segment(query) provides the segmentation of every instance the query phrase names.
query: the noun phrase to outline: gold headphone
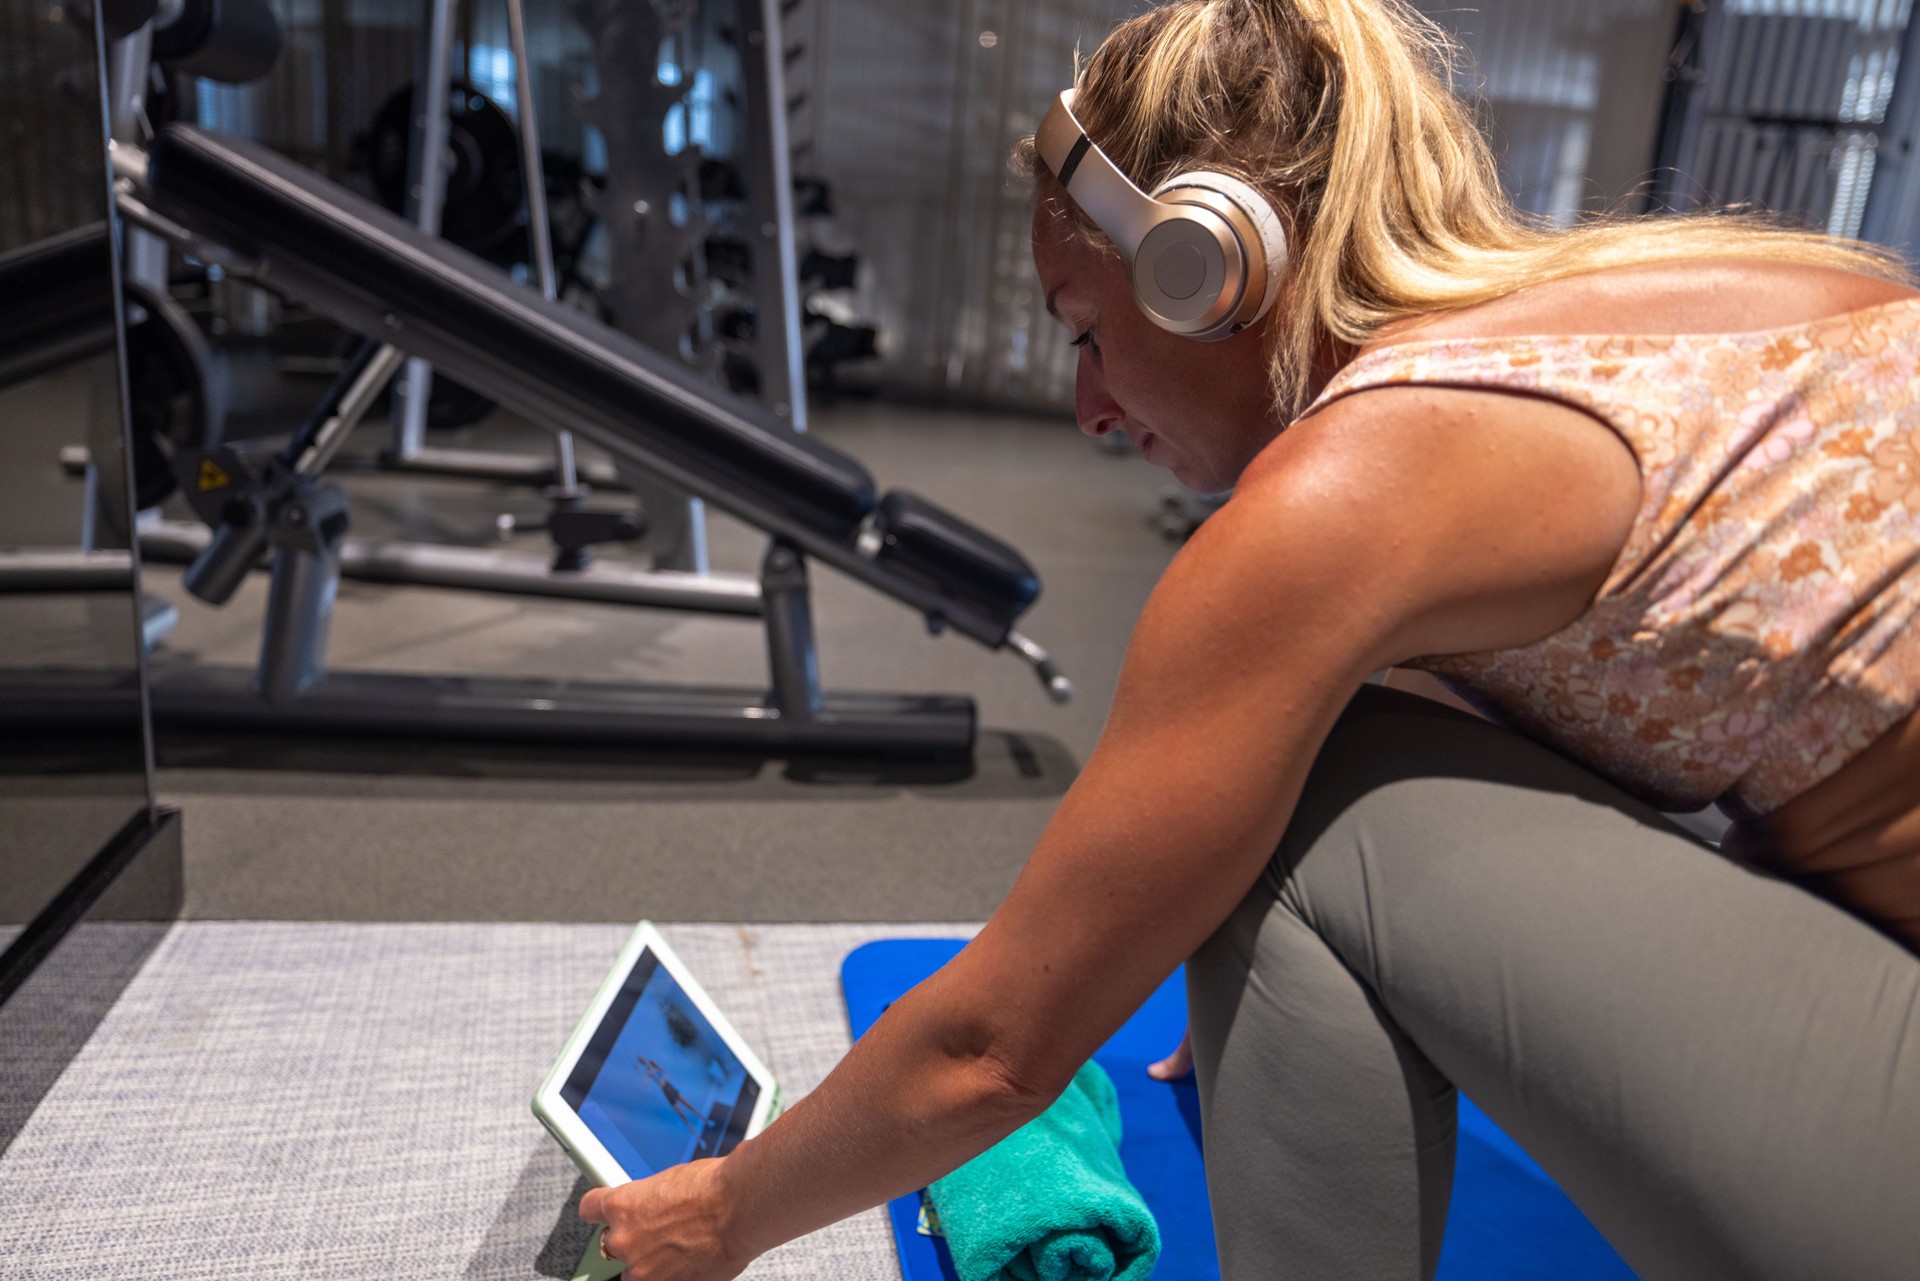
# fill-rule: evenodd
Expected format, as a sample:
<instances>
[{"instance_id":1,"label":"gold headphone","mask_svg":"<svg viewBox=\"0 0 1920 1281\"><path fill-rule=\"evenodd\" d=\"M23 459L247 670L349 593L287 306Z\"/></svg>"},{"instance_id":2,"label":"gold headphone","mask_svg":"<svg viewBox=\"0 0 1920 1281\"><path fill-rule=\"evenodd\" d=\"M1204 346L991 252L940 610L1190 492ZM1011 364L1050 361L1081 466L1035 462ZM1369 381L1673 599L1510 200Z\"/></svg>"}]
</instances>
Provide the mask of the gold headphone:
<instances>
[{"instance_id":1,"label":"gold headphone","mask_svg":"<svg viewBox=\"0 0 1920 1281\"><path fill-rule=\"evenodd\" d=\"M1289 259L1286 232L1270 201L1250 185L1226 174L1202 170L1178 174L1147 193L1134 184L1089 138L1070 109L1075 90L1062 91L1038 128L1035 145L1044 162L1094 224L1116 244L1127 263L1136 304L1155 324L1173 333L1204 341L1222 339L1240 331L1272 308Z\"/></svg>"}]
</instances>

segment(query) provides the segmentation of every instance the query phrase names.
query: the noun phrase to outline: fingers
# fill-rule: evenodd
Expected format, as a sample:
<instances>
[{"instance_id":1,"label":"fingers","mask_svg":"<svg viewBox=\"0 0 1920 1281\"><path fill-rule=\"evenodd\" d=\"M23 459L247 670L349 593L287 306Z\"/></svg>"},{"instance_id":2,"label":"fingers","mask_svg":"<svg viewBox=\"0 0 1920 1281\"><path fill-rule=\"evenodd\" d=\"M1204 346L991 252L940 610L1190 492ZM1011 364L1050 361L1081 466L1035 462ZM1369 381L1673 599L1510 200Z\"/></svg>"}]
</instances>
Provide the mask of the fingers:
<instances>
[{"instance_id":1,"label":"fingers","mask_svg":"<svg viewBox=\"0 0 1920 1281\"><path fill-rule=\"evenodd\" d=\"M609 1222L605 1206L611 1189L594 1188L587 1191L579 1202L578 1211L580 1218L586 1223L603 1224Z\"/></svg>"},{"instance_id":2,"label":"fingers","mask_svg":"<svg viewBox=\"0 0 1920 1281\"><path fill-rule=\"evenodd\" d=\"M631 1268L636 1261L628 1258L628 1250L634 1246L630 1231L622 1230L616 1245L616 1228L611 1224L599 1230L598 1251L602 1259L619 1264L618 1281L626 1281L632 1275Z\"/></svg>"},{"instance_id":3,"label":"fingers","mask_svg":"<svg viewBox=\"0 0 1920 1281\"><path fill-rule=\"evenodd\" d=\"M610 1226L601 1230L598 1248L602 1258L623 1263L622 1276L625 1272L625 1254L623 1250L616 1247L613 1241L614 1228Z\"/></svg>"},{"instance_id":4,"label":"fingers","mask_svg":"<svg viewBox=\"0 0 1920 1281\"><path fill-rule=\"evenodd\" d=\"M1170 1056L1149 1066L1148 1073L1152 1079L1169 1082L1184 1078L1191 1073L1193 1064L1190 1035L1184 1035L1178 1047Z\"/></svg>"}]
</instances>

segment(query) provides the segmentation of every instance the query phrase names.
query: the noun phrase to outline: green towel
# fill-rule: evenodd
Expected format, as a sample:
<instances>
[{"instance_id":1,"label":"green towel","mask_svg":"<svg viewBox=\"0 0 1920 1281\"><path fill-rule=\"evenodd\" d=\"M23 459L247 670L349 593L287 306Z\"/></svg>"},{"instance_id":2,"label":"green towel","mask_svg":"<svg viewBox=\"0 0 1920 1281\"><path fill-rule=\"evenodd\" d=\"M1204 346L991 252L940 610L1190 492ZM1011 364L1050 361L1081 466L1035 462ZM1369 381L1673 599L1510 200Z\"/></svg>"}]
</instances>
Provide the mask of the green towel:
<instances>
[{"instance_id":1,"label":"green towel","mask_svg":"<svg viewBox=\"0 0 1920 1281\"><path fill-rule=\"evenodd\" d=\"M961 1281L1146 1281L1161 1250L1157 1224L1137 1190L1128 1182L1117 1151L1122 1132L1115 1088L1103 1069L1090 1061L1079 1070L1067 1090L1045 1113L969 1163L931 1185L928 1192Z\"/></svg>"}]
</instances>

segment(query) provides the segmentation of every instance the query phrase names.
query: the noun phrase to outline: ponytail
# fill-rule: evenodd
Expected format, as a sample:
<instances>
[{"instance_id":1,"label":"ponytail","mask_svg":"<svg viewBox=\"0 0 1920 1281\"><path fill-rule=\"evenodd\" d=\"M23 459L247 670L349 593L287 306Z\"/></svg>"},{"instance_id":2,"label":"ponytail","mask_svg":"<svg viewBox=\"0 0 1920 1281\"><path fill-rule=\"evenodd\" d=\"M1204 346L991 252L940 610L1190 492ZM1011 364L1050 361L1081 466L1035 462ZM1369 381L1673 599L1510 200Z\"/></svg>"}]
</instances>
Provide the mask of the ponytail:
<instances>
[{"instance_id":1,"label":"ponytail","mask_svg":"<svg viewBox=\"0 0 1920 1281\"><path fill-rule=\"evenodd\" d=\"M1500 185L1492 153L1453 83L1461 52L1444 32L1403 0L1175 0L1119 25L1075 76L1075 115L1118 167L1147 191L1184 169L1203 167L1230 172L1269 194L1288 226L1293 263L1279 315L1269 327L1269 368L1275 403L1288 418L1306 409L1315 355L1328 340L1357 348L1394 320L1483 303L1532 284L1617 267L1716 255L1824 265L1894 279L1909 278L1904 260L1879 247L1786 227L1756 214L1717 213L1637 218L1609 213L1560 229L1517 211ZM1018 157L1036 179L1046 174L1028 139ZM1105 239L1074 209L1081 231L1097 244Z\"/></svg>"}]
</instances>

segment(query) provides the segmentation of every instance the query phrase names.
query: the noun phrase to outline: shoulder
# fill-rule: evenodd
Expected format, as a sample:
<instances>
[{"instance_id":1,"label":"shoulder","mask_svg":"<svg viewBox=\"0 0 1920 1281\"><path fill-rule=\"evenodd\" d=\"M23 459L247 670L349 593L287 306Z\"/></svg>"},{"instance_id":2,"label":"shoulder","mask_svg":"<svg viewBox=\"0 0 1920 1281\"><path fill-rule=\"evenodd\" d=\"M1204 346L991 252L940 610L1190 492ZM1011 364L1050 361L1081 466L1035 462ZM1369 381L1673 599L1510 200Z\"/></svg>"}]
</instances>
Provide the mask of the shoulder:
<instances>
[{"instance_id":1,"label":"shoulder","mask_svg":"<svg viewBox=\"0 0 1920 1281\"><path fill-rule=\"evenodd\" d=\"M1834 267L1760 259L1714 258L1612 268L1532 285L1482 304L1402 321L1381 332L1380 346L1415 341L1585 334L1737 333L1804 323L1916 296L1910 286Z\"/></svg>"},{"instance_id":2,"label":"shoulder","mask_svg":"<svg viewBox=\"0 0 1920 1281\"><path fill-rule=\"evenodd\" d=\"M1303 487L1347 489L1370 498L1410 504L1430 517L1468 505L1504 503L1560 479L1571 483L1575 495L1594 494L1604 507L1617 508L1624 492L1629 510L1638 497L1638 471L1631 450L1609 426L1586 410L1527 390L1409 383L1376 385L1342 396L1289 427L1259 454L1244 472L1235 497Z\"/></svg>"},{"instance_id":3,"label":"shoulder","mask_svg":"<svg viewBox=\"0 0 1920 1281\"><path fill-rule=\"evenodd\" d=\"M1632 455L1611 431L1579 410L1535 397L1425 386L1382 387L1340 399L1282 434L1249 466L1231 502L1199 532L1196 550L1221 560L1289 558L1290 572L1364 594L1393 618L1409 649L1398 657L1512 647L1539 639L1572 621L1588 606L1624 547L1640 502L1639 474Z\"/></svg>"}]
</instances>

